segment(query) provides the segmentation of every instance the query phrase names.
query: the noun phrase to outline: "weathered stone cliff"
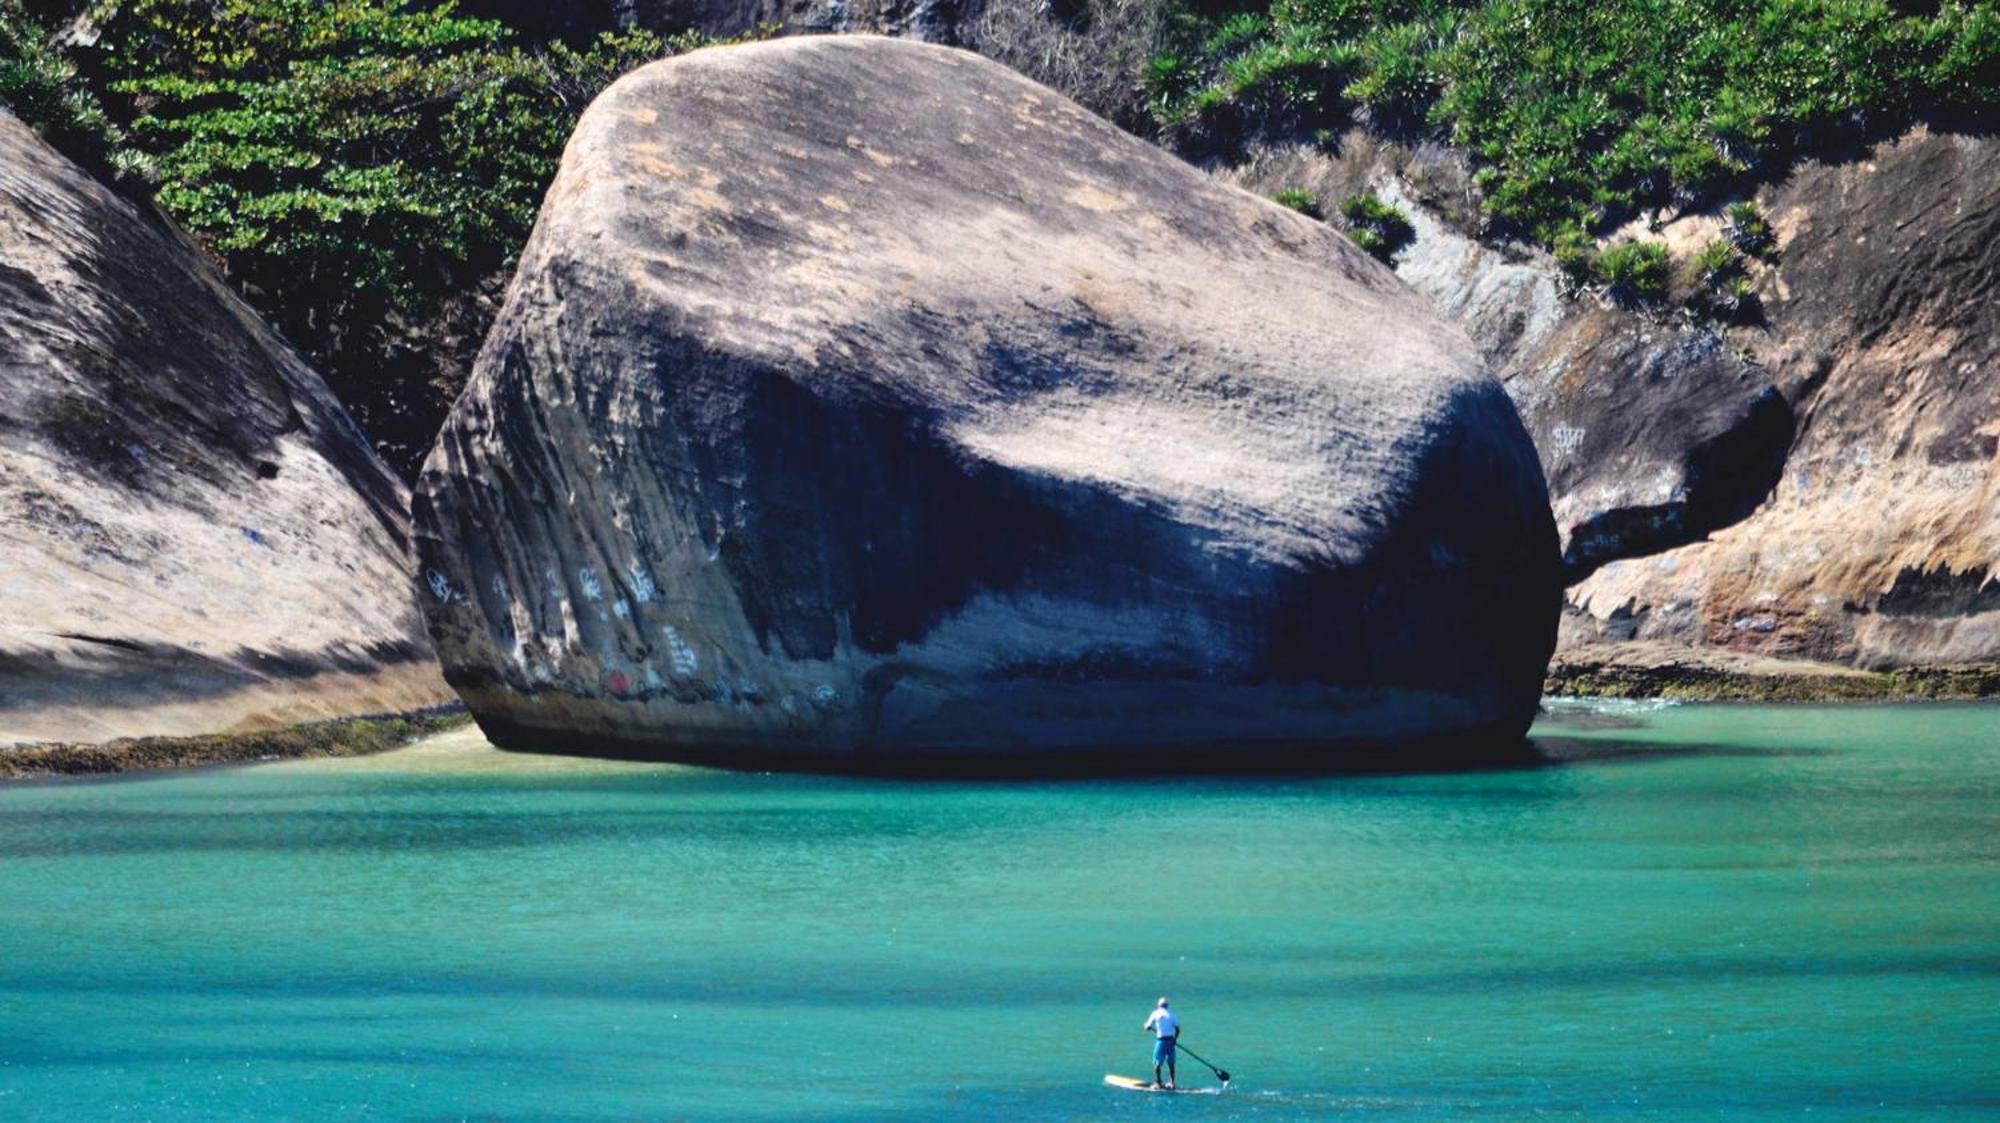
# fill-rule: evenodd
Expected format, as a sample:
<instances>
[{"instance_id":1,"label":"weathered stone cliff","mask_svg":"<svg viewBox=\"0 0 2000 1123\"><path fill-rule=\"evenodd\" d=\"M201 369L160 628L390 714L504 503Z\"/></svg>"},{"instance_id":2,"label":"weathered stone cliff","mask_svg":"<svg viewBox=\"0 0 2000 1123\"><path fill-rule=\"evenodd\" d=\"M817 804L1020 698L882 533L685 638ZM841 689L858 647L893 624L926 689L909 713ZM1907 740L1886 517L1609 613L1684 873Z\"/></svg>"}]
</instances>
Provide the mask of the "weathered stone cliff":
<instances>
[{"instance_id":1,"label":"weathered stone cliff","mask_svg":"<svg viewBox=\"0 0 2000 1123\"><path fill-rule=\"evenodd\" d=\"M1534 708L1558 602L1558 560L1542 477L1513 408L1468 345L1410 289L1326 227L1220 184L1000 66L963 52L880 38L834 37L707 50L641 69L607 91L581 122L475 373L422 476L415 505L430 619L447 676L500 744L838 768L1346 765L1358 750L1442 741L1471 752L1518 739Z\"/></svg>"},{"instance_id":2,"label":"weathered stone cliff","mask_svg":"<svg viewBox=\"0 0 2000 1123\"><path fill-rule=\"evenodd\" d=\"M1918 132L1851 162L1806 165L1758 196L1778 233L1780 258L1758 283L1769 326L1744 337L1799 419L1777 487L1753 513L1701 542L1645 560L1607 566L1571 591L1581 639L1648 638L1773 656L1798 656L1875 667L2000 661L2000 323L2000 141Z\"/></svg>"},{"instance_id":3,"label":"weathered stone cliff","mask_svg":"<svg viewBox=\"0 0 2000 1123\"><path fill-rule=\"evenodd\" d=\"M1402 206L1418 229L1396 269L1463 326L1494 364L1535 438L1547 473L1571 584L1562 660L1674 660L1677 652L1825 661L1869 667L1974 664L2000 660L2000 460L2000 286L2000 142L1918 131L1853 161L1804 164L1756 196L1779 235L1773 263L1754 267L1762 321L1726 329L1655 311L1620 309L1590 295L1568 300L1546 254L1484 243L1465 233L1471 208L1463 165L1447 150L1406 148L1351 133L1337 157L1291 147L1268 149L1229 176L1263 191L1304 184L1330 197L1370 189ZM1713 214L1668 221L1656 235L1685 253L1720 231ZM1775 664L1739 664L1746 673L1777 673Z\"/></svg>"},{"instance_id":4,"label":"weathered stone cliff","mask_svg":"<svg viewBox=\"0 0 2000 1123\"><path fill-rule=\"evenodd\" d=\"M406 495L315 375L223 285L184 239L50 149L12 116L0 112L0 744L215 732L353 713L408 709L447 701L408 583Z\"/></svg>"}]
</instances>

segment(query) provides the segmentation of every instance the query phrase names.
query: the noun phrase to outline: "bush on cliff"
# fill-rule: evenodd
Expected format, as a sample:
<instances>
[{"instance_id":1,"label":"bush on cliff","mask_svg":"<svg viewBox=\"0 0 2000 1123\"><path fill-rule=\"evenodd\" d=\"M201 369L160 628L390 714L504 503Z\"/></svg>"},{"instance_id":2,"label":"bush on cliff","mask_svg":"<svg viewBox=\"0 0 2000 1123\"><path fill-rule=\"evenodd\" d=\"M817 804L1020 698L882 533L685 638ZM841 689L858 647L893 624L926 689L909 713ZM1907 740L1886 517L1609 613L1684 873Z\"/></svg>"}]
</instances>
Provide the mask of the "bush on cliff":
<instances>
[{"instance_id":1,"label":"bush on cliff","mask_svg":"<svg viewBox=\"0 0 2000 1123\"><path fill-rule=\"evenodd\" d=\"M1487 216L1497 227L1553 244L1565 229L1607 230L1641 207L1707 202L1735 181L1763 174L1789 156L1931 114L1982 115L2000 109L2000 7L1978 0L1907 5L1871 0L1281 0L1218 8L1203 0L1169 0L1180 5L1167 51L1147 70L1156 118L1167 132L1205 144L1265 128L1309 135L1332 119L1357 118L1392 131L1411 129L1449 139L1475 157Z\"/></svg>"},{"instance_id":2,"label":"bush on cliff","mask_svg":"<svg viewBox=\"0 0 2000 1123\"><path fill-rule=\"evenodd\" d=\"M69 6L91 31L65 49L14 0L0 0L0 96L66 151L98 166L145 166L159 204L211 252L255 305L311 356L390 461L408 472L424 454L457 384L437 382L440 327L477 344L485 314L465 308L482 280L504 269L525 239L569 132L585 104L619 73L697 44L641 31L606 32L583 46L523 43L502 23L457 15L452 5L383 0L130 0Z\"/></svg>"},{"instance_id":3,"label":"bush on cliff","mask_svg":"<svg viewBox=\"0 0 2000 1123\"><path fill-rule=\"evenodd\" d=\"M1405 213L1371 193L1360 193L1348 197L1341 203L1341 212L1345 220L1348 237L1363 249L1386 264L1393 264L1393 257L1414 238L1414 228Z\"/></svg>"},{"instance_id":4,"label":"bush on cliff","mask_svg":"<svg viewBox=\"0 0 2000 1123\"><path fill-rule=\"evenodd\" d=\"M0 101L59 150L110 178L118 176L121 162L128 167L137 162L119 148L122 138L96 94L79 80L75 66L53 40L52 29L26 11L16 0L0 0Z\"/></svg>"},{"instance_id":5,"label":"bush on cliff","mask_svg":"<svg viewBox=\"0 0 2000 1123\"><path fill-rule=\"evenodd\" d=\"M1598 259L1598 272L1614 299L1622 303L1633 304L1663 299L1669 291L1672 270L1668 247L1661 242L1627 242L1604 249Z\"/></svg>"},{"instance_id":6,"label":"bush on cliff","mask_svg":"<svg viewBox=\"0 0 2000 1123\"><path fill-rule=\"evenodd\" d=\"M1318 197L1314 192L1303 188L1286 188L1278 191L1272 196L1274 201L1287 208L1312 218L1324 218L1324 213Z\"/></svg>"},{"instance_id":7,"label":"bush on cliff","mask_svg":"<svg viewBox=\"0 0 2000 1123\"><path fill-rule=\"evenodd\" d=\"M607 33L579 51L563 43L524 47L501 23L457 16L450 7L370 0L128 0L102 13L96 76L126 120L129 143L156 163L158 203L223 260L232 277L285 334L310 352L387 456L407 470L423 455L456 385L427 386L422 325L439 316L447 300L504 266L525 239L574 119L594 94L622 71L685 46L643 31Z\"/></svg>"}]
</instances>

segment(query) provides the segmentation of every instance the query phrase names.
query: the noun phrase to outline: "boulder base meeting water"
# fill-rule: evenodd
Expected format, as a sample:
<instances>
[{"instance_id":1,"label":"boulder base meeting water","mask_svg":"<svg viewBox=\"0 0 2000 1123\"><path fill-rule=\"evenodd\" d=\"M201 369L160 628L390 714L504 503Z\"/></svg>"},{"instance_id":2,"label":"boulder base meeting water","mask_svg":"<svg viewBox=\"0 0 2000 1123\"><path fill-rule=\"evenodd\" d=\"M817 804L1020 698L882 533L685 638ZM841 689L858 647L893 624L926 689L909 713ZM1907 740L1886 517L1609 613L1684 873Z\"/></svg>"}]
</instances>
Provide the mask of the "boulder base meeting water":
<instances>
[{"instance_id":1,"label":"boulder base meeting water","mask_svg":"<svg viewBox=\"0 0 2000 1123\"><path fill-rule=\"evenodd\" d=\"M30 1119L286 1117L507 1118L1451 1118L1945 1118L2000 1110L2000 706L1819 708L1560 706L1536 729L1550 766L1477 773L1365 777L979 784L864 781L500 754L465 732L371 759L0 788L0 1117ZM1149 1048L1139 1024L1158 994L1174 995L1189 1045L1236 1077L1219 1097L1137 1097L1101 1085L1104 1072L1144 1073ZM1187 1060L1183 1080L1212 1082Z\"/></svg>"}]
</instances>

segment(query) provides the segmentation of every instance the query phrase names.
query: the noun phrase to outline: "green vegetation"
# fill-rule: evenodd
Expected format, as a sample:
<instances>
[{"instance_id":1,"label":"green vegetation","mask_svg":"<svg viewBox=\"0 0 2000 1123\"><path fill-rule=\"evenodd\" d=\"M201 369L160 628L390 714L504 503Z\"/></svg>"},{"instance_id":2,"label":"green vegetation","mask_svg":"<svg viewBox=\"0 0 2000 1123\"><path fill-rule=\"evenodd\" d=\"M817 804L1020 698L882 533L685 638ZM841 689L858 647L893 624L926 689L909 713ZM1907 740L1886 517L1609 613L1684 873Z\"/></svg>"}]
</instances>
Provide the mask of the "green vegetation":
<instances>
[{"instance_id":1,"label":"green vegetation","mask_svg":"<svg viewBox=\"0 0 2000 1123\"><path fill-rule=\"evenodd\" d=\"M524 242L574 122L588 101L615 77L639 64L700 45L696 37L666 39L646 31L607 32L584 46L525 43L501 23L458 15L451 4L380 0L102 0L77 5L96 28L89 45L64 49L13 0L0 0L0 96L65 151L96 166L140 171L161 207L217 257L238 287L293 341L306 350L390 458L408 469L422 455L457 385L426 385L426 325L455 311L444 307L505 267ZM484 324L477 316L449 333L476 339Z\"/></svg>"},{"instance_id":2,"label":"green vegetation","mask_svg":"<svg viewBox=\"0 0 2000 1123\"><path fill-rule=\"evenodd\" d=\"M1312 191L1300 188L1287 188L1276 192L1273 196L1274 201L1283 206L1313 218L1324 218L1324 213L1317 195Z\"/></svg>"},{"instance_id":3,"label":"green vegetation","mask_svg":"<svg viewBox=\"0 0 2000 1123\"><path fill-rule=\"evenodd\" d=\"M79 81L75 65L52 43L49 29L30 17L15 0L0 0L0 102L13 110L26 123L57 147L100 172L115 176L121 170L112 162L115 153L129 166L137 164L136 154L123 152L116 146L123 136L112 123L98 98Z\"/></svg>"},{"instance_id":4,"label":"green vegetation","mask_svg":"<svg viewBox=\"0 0 2000 1123\"><path fill-rule=\"evenodd\" d=\"M1762 256L1769 253L1774 243L1772 231L1754 202L1740 201L1724 207L1725 234L1736 247L1746 253Z\"/></svg>"},{"instance_id":5,"label":"green vegetation","mask_svg":"<svg viewBox=\"0 0 2000 1123\"><path fill-rule=\"evenodd\" d=\"M1332 122L1359 119L1386 130L1442 136L1472 154L1489 221L1553 246L1570 230L1607 231L1644 206L1699 204L1797 153L1934 112L1985 113L2000 107L2000 7L1982 0L1895 4L1882 0L1278 0L1217 10L1184 0L1163 52L1145 72L1152 109L1162 127L1195 143L1224 142L1261 129L1308 135Z\"/></svg>"},{"instance_id":6,"label":"green vegetation","mask_svg":"<svg viewBox=\"0 0 2000 1123\"><path fill-rule=\"evenodd\" d=\"M1341 203L1341 212L1346 221L1348 236L1360 247L1386 264L1392 264L1395 254L1405 247L1414 236L1414 229L1405 213L1369 193L1351 195Z\"/></svg>"},{"instance_id":7,"label":"green vegetation","mask_svg":"<svg viewBox=\"0 0 2000 1123\"><path fill-rule=\"evenodd\" d=\"M1712 286L1722 285L1741 271L1742 262L1735 246L1725 239L1715 239L1705 244L1695 255L1690 263L1696 278L1700 283Z\"/></svg>"},{"instance_id":8,"label":"green vegetation","mask_svg":"<svg viewBox=\"0 0 2000 1123\"><path fill-rule=\"evenodd\" d=\"M1756 299L1748 276L1744 276L1744 256L1728 238L1715 238L1698 249L1682 269L1682 288L1690 309L1729 320L1743 315Z\"/></svg>"},{"instance_id":9,"label":"green vegetation","mask_svg":"<svg viewBox=\"0 0 2000 1123\"><path fill-rule=\"evenodd\" d=\"M105 16L100 39L105 88L130 109L129 142L156 162L159 204L222 257L247 286L286 308L309 292L321 318L349 319L346 301L366 316L423 314L436 288L431 275L440 268L491 269L521 245L576 115L591 95L622 71L674 48L648 32L608 34L582 52L557 44L526 51L501 24L388 0L127 0Z\"/></svg>"},{"instance_id":10,"label":"green vegetation","mask_svg":"<svg viewBox=\"0 0 2000 1123\"><path fill-rule=\"evenodd\" d=\"M1606 248L1598 256L1597 269L1599 277L1609 288L1614 298L1627 303L1637 303L1662 299L1668 294L1671 271L1669 251L1663 242L1628 242Z\"/></svg>"},{"instance_id":11,"label":"green vegetation","mask_svg":"<svg viewBox=\"0 0 2000 1123\"><path fill-rule=\"evenodd\" d=\"M87 6L97 32L92 46L66 52L13 0L0 0L0 97L65 151L146 170L162 207L213 250L253 292L310 291L402 313L420 311L439 265L488 266L519 247L575 117L589 97L624 69L684 47L645 32L609 33L581 52L559 43L528 49L499 23L456 16L448 4L429 6L384 0L135 0Z\"/></svg>"},{"instance_id":12,"label":"green vegetation","mask_svg":"<svg viewBox=\"0 0 2000 1123\"><path fill-rule=\"evenodd\" d=\"M1686 294L1686 303L1691 309L1725 319L1739 319L1752 311L1756 303L1752 282L1745 274L1744 256L1730 239L1723 237L1706 242L1684 265L1683 290Z\"/></svg>"},{"instance_id":13,"label":"green vegetation","mask_svg":"<svg viewBox=\"0 0 2000 1123\"><path fill-rule=\"evenodd\" d=\"M1598 254L1596 240L1580 227L1572 225L1563 228L1554 235L1551 248L1554 261L1572 293L1580 290L1598 278Z\"/></svg>"}]
</instances>

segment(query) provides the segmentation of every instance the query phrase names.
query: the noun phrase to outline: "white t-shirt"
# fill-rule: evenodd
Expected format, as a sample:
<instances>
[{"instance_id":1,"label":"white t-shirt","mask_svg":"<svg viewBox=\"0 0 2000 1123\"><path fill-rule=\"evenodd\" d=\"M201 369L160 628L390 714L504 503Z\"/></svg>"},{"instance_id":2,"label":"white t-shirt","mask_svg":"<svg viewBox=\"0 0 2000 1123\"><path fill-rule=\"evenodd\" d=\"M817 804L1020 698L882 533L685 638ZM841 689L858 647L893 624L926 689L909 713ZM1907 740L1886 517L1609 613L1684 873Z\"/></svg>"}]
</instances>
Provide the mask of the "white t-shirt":
<instances>
[{"instance_id":1,"label":"white t-shirt","mask_svg":"<svg viewBox=\"0 0 2000 1123\"><path fill-rule=\"evenodd\" d=\"M1158 1007L1149 1015L1144 1028L1152 1029L1158 1038L1175 1037L1178 1030L1178 1018L1168 1007Z\"/></svg>"}]
</instances>

